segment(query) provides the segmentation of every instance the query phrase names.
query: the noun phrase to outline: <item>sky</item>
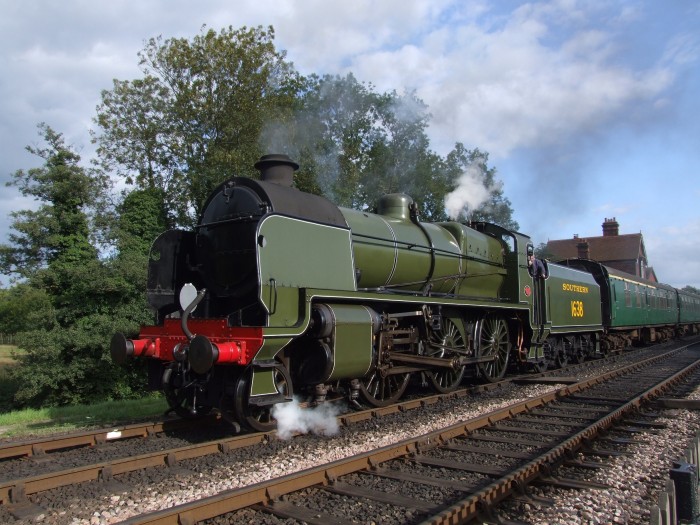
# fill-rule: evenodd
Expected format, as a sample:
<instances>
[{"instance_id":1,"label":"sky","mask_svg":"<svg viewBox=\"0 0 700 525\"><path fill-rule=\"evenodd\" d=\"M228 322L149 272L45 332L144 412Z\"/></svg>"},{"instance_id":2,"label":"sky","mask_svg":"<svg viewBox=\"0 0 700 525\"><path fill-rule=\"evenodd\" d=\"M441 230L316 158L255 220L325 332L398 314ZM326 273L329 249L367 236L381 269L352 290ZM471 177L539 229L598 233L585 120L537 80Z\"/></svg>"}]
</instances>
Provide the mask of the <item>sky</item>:
<instances>
[{"instance_id":1,"label":"sky","mask_svg":"<svg viewBox=\"0 0 700 525\"><path fill-rule=\"evenodd\" d=\"M428 131L432 149L443 156L458 142L487 152L522 232L531 236L535 245L548 240L602 235L603 220L615 217L623 234L642 232L649 261L660 281L679 287L690 285L700 288L700 164L700 3L695 0L547 0L535 3L512 0L342 0L197 0L64 0L0 1L0 243L6 243L11 224L9 212L36 207L13 187L4 187L13 172L43 165L24 146L42 146L36 125L45 121L88 161L94 153L90 136L102 90L112 90L113 81L142 78L137 55L152 37L191 39L206 29L274 26L276 45L302 74L354 74L359 81L370 83L380 92L414 90L432 114Z\"/></svg>"}]
</instances>

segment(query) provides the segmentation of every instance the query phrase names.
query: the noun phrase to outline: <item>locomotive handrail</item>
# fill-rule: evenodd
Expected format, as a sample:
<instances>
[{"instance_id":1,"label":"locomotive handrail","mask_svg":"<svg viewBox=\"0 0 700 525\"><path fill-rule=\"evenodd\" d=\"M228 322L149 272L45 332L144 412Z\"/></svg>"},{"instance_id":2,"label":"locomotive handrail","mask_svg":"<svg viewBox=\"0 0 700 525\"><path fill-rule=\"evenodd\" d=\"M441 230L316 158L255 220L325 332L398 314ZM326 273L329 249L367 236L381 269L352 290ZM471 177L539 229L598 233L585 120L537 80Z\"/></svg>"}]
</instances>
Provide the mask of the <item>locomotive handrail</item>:
<instances>
[{"instance_id":1,"label":"locomotive handrail","mask_svg":"<svg viewBox=\"0 0 700 525\"><path fill-rule=\"evenodd\" d=\"M527 306L527 301L520 301L515 303L513 299L508 297L493 298L489 297L480 297L464 295L459 295L451 293L435 292L431 292L431 296L435 298L462 300L479 301L485 303L501 303L505 302L513 304L515 307L522 306ZM397 289L387 290L385 286L374 288L358 288L357 292L371 292L379 294L384 294L389 293L399 295L422 296L422 291L403 290Z\"/></svg>"},{"instance_id":2,"label":"locomotive handrail","mask_svg":"<svg viewBox=\"0 0 700 525\"><path fill-rule=\"evenodd\" d=\"M419 244L412 242L403 241L396 239L391 239L352 232L353 237L386 242L397 245L405 245L408 249L417 248L423 248L426 252L439 253L450 257L468 259L471 257L460 253L457 253L440 248L436 248L426 245Z\"/></svg>"},{"instance_id":3,"label":"locomotive handrail","mask_svg":"<svg viewBox=\"0 0 700 525\"><path fill-rule=\"evenodd\" d=\"M485 273L475 273L469 274L465 273L451 274L431 279L431 282L444 281L461 278L462 279L499 275L497 272L489 272ZM421 281L416 281L392 284L379 287L358 288L358 291L369 291L384 290L390 288L399 288L407 286L413 286L424 283L422 279ZM433 295L442 296L438 292ZM454 296L457 297L468 297L466 296ZM447 296L451 294L443 294ZM422 296L422 293L417 294Z\"/></svg>"},{"instance_id":4,"label":"locomotive handrail","mask_svg":"<svg viewBox=\"0 0 700 525\"><path fill-rule=\"evenodd\" d=\"M271 292L270 290L271 298L271 308L268 315L273 315L276 313L278 296L276 278L270 278L269 283L270 281Z\"/></svg>"},{"instance_id":5,"label":"locomotive handrail","mask_svg":"<svg viewBox=\"0 0 700 525\"><path fill-rule=\"evenodd\" d=\"M247 221L257 220L264 214L259 214L255 215L249 214L249 215L233 218L199 224L194 226L195 231L196 230L206 227L218 226L223 224Z\"/></svg>"}]
</instances>

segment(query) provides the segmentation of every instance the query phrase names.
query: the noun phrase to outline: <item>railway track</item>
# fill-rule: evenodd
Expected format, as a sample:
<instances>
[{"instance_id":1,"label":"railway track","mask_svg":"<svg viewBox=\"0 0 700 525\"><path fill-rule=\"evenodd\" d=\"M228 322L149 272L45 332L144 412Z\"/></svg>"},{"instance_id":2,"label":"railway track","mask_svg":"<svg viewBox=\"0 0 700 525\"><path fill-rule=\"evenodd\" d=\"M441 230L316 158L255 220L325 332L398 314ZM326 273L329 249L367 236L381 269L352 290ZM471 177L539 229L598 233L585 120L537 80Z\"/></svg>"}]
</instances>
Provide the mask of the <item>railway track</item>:
<instances>
[{"instance_id":1,"label":"railway track","mask_svg":"<svg viewBox=\"0 0 700 525\"><path fill-rule=\"evenodd\" d=\"M192 524L222 516L227 523L242 518L234 513L273 515L311 524L353 524L353 518L385 524L397 507L403 510L398 522L441 524L466 522L483 515L488 509L514 494L524 495L528 484L540 482L581 487L581 482L558 478L553 470L571 459L574 452L591 445L601 434L637 411L643 403L659 395L700 365L700 350L675 350L673 359L653 358L617 371L607 373L447 428L393 445L242 489L230 491L165 510L128 519L127 524ZM592 448L591 453L604 456L608 450ZM420 498L429 493L430 499Z\"/></svg>"},{"instance_id":2,"label":"railway track","mask_svg":"<svg viewBox=\"0 0 700 525\"><path fill-rule=\"evenodd\" d=\"M224 423L219 416L213 414L199 419L165 418L158 421L148 421L118 426L113 426L63 434L11 440L6 439L0 442L0 461L21 458L27 458L85 447L94 447L137 438L148 438L165 434L202 428ZM567 366L562 369L558 369L509 377L497 383L472 385L447 394L439 394L415 396L390 405L386 407L361 410L349 410L339 416L338 423L344 425L374 417L410 410L437 403L443 400L463 397L501 388L512 383L522 383L540 384L549 382L553 384L576 382L576 378L592 367L611 365L621 361L636 359L637 355L658 351L659 346L613 355L597 360ZM270 435L274 433L256 433L260 435ZM223 431L232 433L231 428Z\"/></svg>"},{"instance_id":3,"label":"railway track","mask_svg":"<svg viewBox=\"0 0 700 525\"><path fill-rule=\"evenodd\" d=\"M6 480L0 487L0 495L5 506L13 512L15 516L31 515L42 511L29 502L28 495L67 485L92 480L101 480L105 485L113 482L119 474L151 467L167 466L175 470L181 462L193 458L230 452L235 449L263 443L270 439L270 435L260 434L251 434L168 450L156 453L125 458L78 468L19 479ZM403 413L413 408L440 403L446 399L459 399L469 393L465 391L446 396L435 396L425 399L408 401L385 409L360 412L340 416L341 423L347 425L394 413ZM155 424L129 427L119 437L125 439L131 432L134 436L155 435L164 429ZM23 443L26 457L41 462L51 455L37 454L40 447L35 443L27 449L28 443ZM64 444L72 443L71 447L78 447L82 446L77 436L73 436L71 442L62 437ZM98 439L96 441L98 447L102 444L109 443L109 439ZM533 377L519 378L519 381L535 381ZM88 441L96 439L81 435L80 439ZM60 449L59 445L54 445L50 450ZM498 430L502 432L513 432L513 430ZM474 446L477 455L480 447ZM513 448L511 443L505 448ZM497 388L489 385L488 389ZM534 414L539 419L542 415Z\"/></svg>"}]
</instances>

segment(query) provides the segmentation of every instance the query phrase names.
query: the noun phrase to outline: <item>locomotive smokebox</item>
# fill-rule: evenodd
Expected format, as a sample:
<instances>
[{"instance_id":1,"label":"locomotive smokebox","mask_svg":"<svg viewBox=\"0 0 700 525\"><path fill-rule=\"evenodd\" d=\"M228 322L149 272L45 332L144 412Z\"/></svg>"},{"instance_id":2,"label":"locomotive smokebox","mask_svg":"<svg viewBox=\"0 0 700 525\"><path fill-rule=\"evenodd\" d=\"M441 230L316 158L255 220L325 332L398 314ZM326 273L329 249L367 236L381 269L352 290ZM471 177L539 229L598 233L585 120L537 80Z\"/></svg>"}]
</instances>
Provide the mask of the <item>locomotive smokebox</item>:
<instances>
[{"instance_id":1,"label":"locomotive smokebox","mask_svg":"<svg viewBox=\"0 0 700 525\"><path fill-rule=\"evenodd\" d=\"M285 154L269 154L261 157L259 161L255 163L254 167L260 171L261 175L261 180L277 184L288 187L292 187L293 183L293 174L300 166Z\"/></svg>"}]
</instances>

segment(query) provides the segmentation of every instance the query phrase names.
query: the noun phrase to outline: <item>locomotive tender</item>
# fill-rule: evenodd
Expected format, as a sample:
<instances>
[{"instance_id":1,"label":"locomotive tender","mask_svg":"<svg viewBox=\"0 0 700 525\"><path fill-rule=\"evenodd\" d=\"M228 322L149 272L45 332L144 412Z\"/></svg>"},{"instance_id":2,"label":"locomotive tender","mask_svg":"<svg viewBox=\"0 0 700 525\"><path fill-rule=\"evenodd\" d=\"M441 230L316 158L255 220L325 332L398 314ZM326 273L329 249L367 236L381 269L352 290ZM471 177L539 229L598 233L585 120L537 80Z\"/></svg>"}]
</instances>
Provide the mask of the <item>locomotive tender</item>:
<instances>
[{"instance_id":1,"label":"locomotive tender","mask_svg":"<svg viewBox=\"0 0 700 525\"><path fill-rule=\"evenodd\" d=\"M255 430L268 430L276 425L270 411L275 404L290 401L294 394L318 403L330 396L344 396L353 401L382 407L399 399L413 377L443 393L458 388L464 379L498 381L512 368L542 369L624 348L632 342L664 340L680 331L696 333L700 322L700 298L663 285L650 284L588 260L568 260L560 264L546 263L546 278L533 278L526 261L534 246L528 236L488 223L420 222L415 202L404 193L381 196L375 213L339 208L325 198L295 190L292 175L299 166L285 155L265 155L257 164L262 180L235 177L221 184L210 196L193 231L173 230L163 233L153 244L149 261L148 298L158 317L154 326L143 326L134 339L116 333L111 342L111 355L116 364L135 357L148 358L150 388L163 390L171 408L184 417L201 414L215 408L234 422Z\"/></svg>"}]
</instances>

